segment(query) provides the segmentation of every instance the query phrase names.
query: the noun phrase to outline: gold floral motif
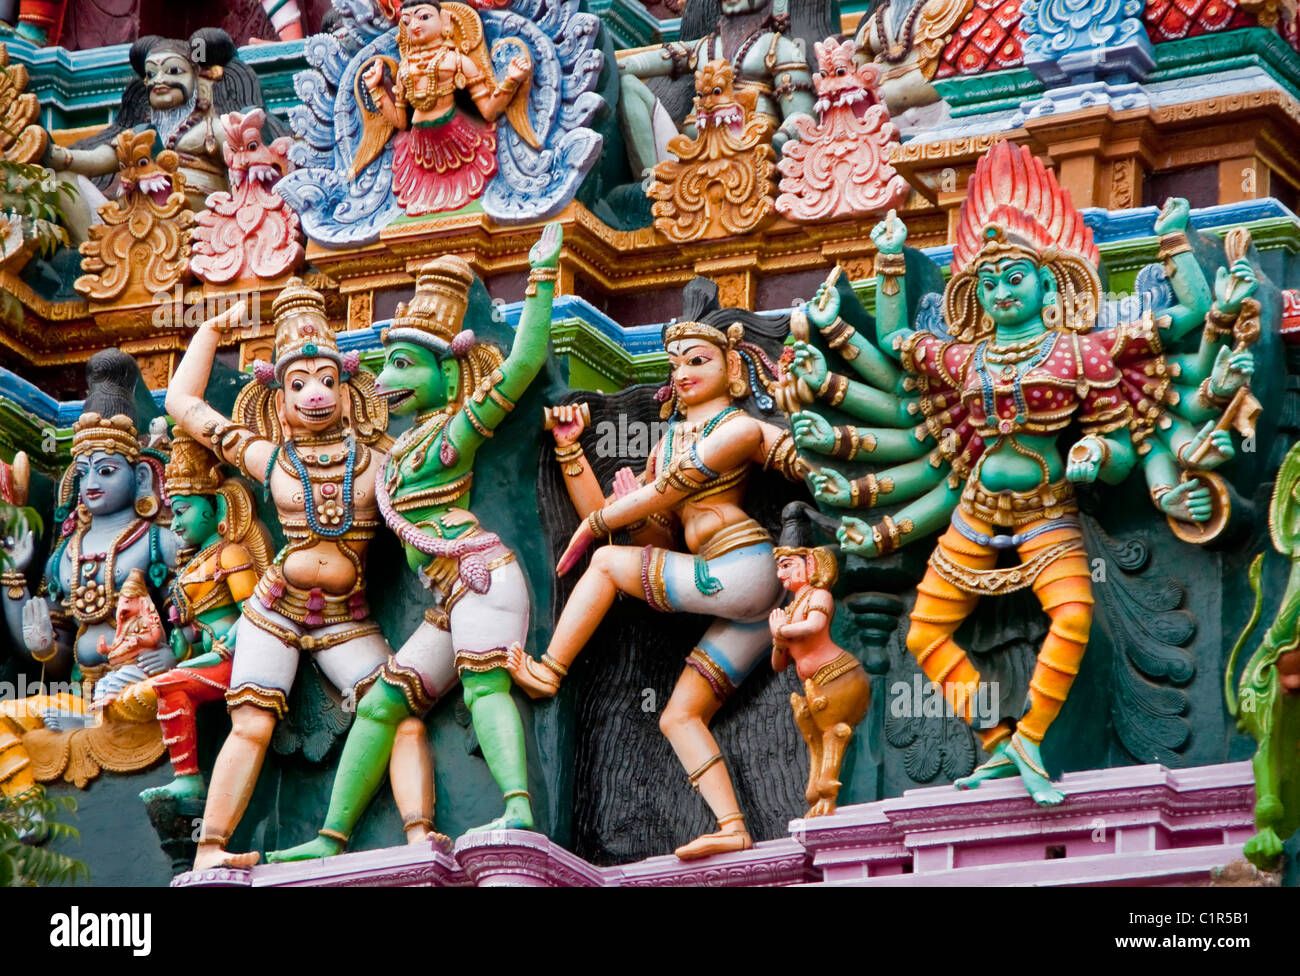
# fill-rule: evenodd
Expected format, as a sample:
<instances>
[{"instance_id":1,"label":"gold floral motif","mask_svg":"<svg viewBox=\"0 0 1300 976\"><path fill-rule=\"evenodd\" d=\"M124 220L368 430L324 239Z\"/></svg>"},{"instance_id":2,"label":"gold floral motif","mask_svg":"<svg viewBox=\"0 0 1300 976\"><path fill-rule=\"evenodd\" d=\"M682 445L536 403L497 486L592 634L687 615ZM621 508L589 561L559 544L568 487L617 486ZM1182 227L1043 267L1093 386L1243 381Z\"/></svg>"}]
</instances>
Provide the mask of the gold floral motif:
<instances>
[{"instance_id":1,"label":"gold floral motif","mask_svg":"<svg viewBox=\"0 0 1300 976\"><path fill-rule=\"evenodd\" d=\"M7 47L0 43L0 157L10 162L32 164L39 162L48 144L48 134L38 123L40 108L37 95L25 91L30 75L23 64L11 64Z\"/></svg>"}]
</instances>

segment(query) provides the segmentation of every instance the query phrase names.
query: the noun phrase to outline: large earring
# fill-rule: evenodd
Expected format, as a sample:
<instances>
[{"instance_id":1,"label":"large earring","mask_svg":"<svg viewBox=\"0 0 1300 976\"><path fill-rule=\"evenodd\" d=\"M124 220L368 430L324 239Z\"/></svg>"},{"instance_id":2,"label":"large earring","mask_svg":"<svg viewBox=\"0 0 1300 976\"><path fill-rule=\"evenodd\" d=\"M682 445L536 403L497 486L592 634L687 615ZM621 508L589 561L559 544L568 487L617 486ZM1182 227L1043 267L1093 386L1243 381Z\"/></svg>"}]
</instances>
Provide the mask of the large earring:
<instances>
[{"instance_id":1,"label":"large earring","mask_svg":"<svg viewBox=\"0 0 1300 976\"><path fill-rule=\"evenodd\" d=\"M149 519L155 516L160 508L159 503L156 497L151 495L136 498L134 505L134 510L138 516L145 519Z\"/></svg>"},{"instance_id":2,"label":"large earring","mask_svg":"<svg viewBox=\"0 0 1300 976\"><path fill-rule=\"evenodd\" d=\"M1055 291L1048 291L1044 297L1041 315L1044 326L1049 329L1056 329L1060 327L1062 320L1061 310L1058 304Z\"/></svg>"},{"instance_id":3,"label":"large earring","mask_svg":"<svg viewBox=\"0 0 1300 976\"><path fill-rule=\"evenodd\" d=\"M734 398L740 398L746 395L749 391L748 384L743 377L731 381L728 388L730 395Z\"/></svg>"},{"instance_id":4,"label":"large earring","mask_svg":"<svg viewBox=\"0 0 1300 976\"><path fill-rule=\"evenodd\" d=\"M984 312L981 316L979 330L979 335L987 335L995 332L995 324L988 313Z\"/></svg>"}]
</instances>

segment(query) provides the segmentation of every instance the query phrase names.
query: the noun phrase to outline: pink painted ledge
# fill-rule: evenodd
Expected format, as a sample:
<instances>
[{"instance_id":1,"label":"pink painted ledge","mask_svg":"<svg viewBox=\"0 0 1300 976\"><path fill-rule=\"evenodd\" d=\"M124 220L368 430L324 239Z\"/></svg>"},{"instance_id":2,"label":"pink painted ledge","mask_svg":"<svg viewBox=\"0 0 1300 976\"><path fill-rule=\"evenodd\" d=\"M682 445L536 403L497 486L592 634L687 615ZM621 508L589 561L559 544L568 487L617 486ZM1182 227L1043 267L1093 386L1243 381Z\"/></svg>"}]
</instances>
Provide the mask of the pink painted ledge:
<instances>
[{"instance_id":1,"label":"pink painted ledge","mask_svg":"<svg viewBox=\"0 0 1300 976\"><path fill-rule=\"evenodd\" d=\"M946 786L912 790L894 799L843 807L834 816L790 821L790 837L759 843L752 850L685 863L670 854L614 867L596 867L535 832L510 830L464 835L449 852L431 844L351 853L310 862L184 873L173 880L172 886L290 887L295 886L528 886L563 887L766 886L1175 885L1209 883L1211 870L1240 858L1244 841L1253 834L1254 787L1249 762L1175 770L1149 765L1066 774L1056 785L1067 797L1059 807L1035 806L1018 782L990 782L969 793Z\"/></svg>"}]
</instances>

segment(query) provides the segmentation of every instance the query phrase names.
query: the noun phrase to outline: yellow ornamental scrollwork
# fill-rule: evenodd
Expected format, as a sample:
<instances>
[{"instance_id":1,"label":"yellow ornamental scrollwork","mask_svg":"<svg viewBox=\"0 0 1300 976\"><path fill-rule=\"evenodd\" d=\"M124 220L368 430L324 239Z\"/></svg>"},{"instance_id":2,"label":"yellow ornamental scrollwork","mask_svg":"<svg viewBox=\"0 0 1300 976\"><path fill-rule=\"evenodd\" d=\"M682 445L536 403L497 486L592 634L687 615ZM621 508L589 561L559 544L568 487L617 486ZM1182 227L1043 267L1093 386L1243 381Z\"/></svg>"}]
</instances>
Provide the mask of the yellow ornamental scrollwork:
<instances>
[{"instance_id":1,"label":"yellow ornamental scrollwork","mask_svg":"<svg viewBox=\"0 0 1300 976\"><path fill-rule=\"evenodd\" d=\"M83 275L73 285L78 292L95 302L148 303L158 294L167 292L187 277L194 215L186 206L185 181L176 152L167 149L153 156L156 134L152 129L139 132L122 132L116 139L122 194L98 209L104 224L91 227L88 240L81 245Z\"/></svg>"},{"instance_id":2,"label":"yellow ornamental scrollwork","mask_svg":"<svg viewBox=\"0 0 1300 976\"><path fill-rule=\"evenodd\" d=\"M677 158L657 164L648 194L653 201L654 227L666 238L675 243L745 234L768 222L775 212L775 155L771 145L772 119L755 113L756 92L733 90L733 69L727 61L711 61L696 73L695 110L687 121L696 127L697 136L677 135L669 141L668 148Z\"/></svg>"}]
</instances>

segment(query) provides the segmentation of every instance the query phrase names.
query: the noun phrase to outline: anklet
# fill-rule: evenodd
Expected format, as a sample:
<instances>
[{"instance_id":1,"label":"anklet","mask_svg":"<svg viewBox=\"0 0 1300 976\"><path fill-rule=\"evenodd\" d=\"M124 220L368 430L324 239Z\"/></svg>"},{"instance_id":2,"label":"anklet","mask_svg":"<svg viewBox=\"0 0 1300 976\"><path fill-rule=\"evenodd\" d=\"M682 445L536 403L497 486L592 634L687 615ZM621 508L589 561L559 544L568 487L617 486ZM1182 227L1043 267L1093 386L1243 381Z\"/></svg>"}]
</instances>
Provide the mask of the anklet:
<instances>
[{"instance_id":1,"label":"anklet","mask_svg":"<svg viewBox=\"0 0 1300 976\"><path fill-rule=\"evenodd\" d=\"M507 801L511 799L521 797L531 801L531 795L529 791L525 789L507 791L503 794L503 798Z\"/></svg>"},{"instance_id":2,"label":"anklet","mask_svg":"<svg viewBox=\"0 0 1300 976\"><path fill-rule=\"evenodd\" d=\"M722 761L723 757L720 753L716 753L695 770L688 773L688 780L692 786L698 789L698 783L704 774L714 765Z\"/></svg>"},{"instance_id":3,"label":"anklet","mask_svg":"<svg viewBox=\"0 0 1300 976\"><path fill-rule=\"evenodd\" d=\"M322 828L317 832L321 836L336 841L342 845L346 846L349 840L348 836L341 833L327 828Z\"/></svg>"}]
</instances>

